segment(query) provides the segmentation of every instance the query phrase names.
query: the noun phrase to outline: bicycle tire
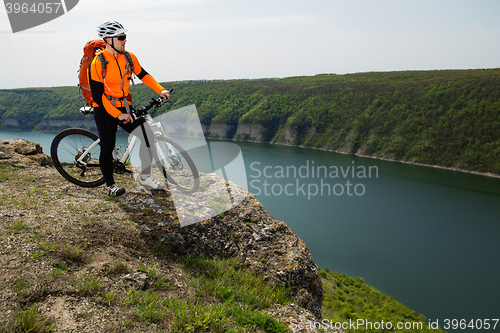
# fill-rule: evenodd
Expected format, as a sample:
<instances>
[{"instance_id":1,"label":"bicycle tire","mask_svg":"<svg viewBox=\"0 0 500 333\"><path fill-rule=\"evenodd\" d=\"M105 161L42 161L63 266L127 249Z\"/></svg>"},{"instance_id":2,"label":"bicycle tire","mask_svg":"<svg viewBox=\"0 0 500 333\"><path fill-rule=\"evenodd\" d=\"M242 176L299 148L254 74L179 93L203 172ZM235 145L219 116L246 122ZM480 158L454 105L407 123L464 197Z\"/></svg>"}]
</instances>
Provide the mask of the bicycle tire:
<instances>
[{"instance_id":1,"label":"bicycle tire","mask_svg":"<svg viewBox=\"0 0 500 333\"><path fill-rule=\"evenodd\" d=\"M178 142L167 136L163 135L156 138L157 149L159 149L158 156L163 167L163 172L168 182L178 187L183 193L193 193L197 191L200 184L199 173L193 160L182 146ZM167 146L162 144L162 142L169 143L175 150L175 155L172 155ZM169 160L165 162L163 159L165 158Z\"/></svg>"},{"instance_id":2,"label":"bicycle tire","mask_svg":"<svg viewBox=\"0 0 500 333\"><path fill-rule=\"evenodd\" d=\"M99 138L96 134L85 129L77 128L70 128L62 131L56 135L51 144L51 158L56 169L65 179L74 184L83 187L96 187L105 183L98 161L100 153L100 145L95 146L86 159L87 166L80 164L77 161L81 153L85 151L89 146Z\"/></svg>"}]
</instances>

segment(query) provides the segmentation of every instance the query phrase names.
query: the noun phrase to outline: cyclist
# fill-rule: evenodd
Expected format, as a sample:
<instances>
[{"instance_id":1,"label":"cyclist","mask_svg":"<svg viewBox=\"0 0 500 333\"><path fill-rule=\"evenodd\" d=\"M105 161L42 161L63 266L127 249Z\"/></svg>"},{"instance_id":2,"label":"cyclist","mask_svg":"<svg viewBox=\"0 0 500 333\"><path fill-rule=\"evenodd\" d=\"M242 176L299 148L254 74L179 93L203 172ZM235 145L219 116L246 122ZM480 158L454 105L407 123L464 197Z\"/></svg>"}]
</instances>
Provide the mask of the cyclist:
<instances>
[{"instance_id":1,"label":"cyclist","mask_svg":"<svg viewBox=\"0 0 500 333\"><path fill-rule=\"evenodd\" d=\"M134 120L130 111L130 103L126 98L130 97L129 88L133 73L145 84L165 99L170 99L170 92L161 86L139 63L134 53L124 52L127 39L126 30L121 24L115 21L108 21L98 26L98 36L103 39L106 45L102 52L106 64L105 75L103 75L103 67L100 58L96 56L91 63L88 70L89 83L93 99L97 105L94 109L94 116L100 139L101 151L99 159L100 167L108 188L108 195L119 196L125 193L125 189L118 187L115 183L113 175L113 162L112 153L115 146L118 124L126 131L135 135L141 139L140 156L142 167L139 184L146 188L158 190L165 189L165 184L159 182L150 176L152 156L155 154L153 140L154 136L144 117Z\"/></svg>"}]
</instances>

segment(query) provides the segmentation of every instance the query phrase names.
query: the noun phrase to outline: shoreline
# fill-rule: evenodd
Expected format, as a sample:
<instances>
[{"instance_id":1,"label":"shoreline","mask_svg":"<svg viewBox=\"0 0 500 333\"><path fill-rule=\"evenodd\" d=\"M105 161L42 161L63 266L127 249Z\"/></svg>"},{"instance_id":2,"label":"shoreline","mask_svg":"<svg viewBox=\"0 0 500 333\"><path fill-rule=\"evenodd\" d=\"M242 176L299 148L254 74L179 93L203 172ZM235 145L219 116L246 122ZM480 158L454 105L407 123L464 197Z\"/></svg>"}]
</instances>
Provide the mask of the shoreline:
<instances>
[{"instance_id":1,"label":"shoreline","mask_svg":"<svg viewBox=\"0 0 500 333\"><path fill-rule=\"evenodd\" d=\"M497 174L489 172L481 172L451 167L447 167L443 166L405 161L367 155L361 154L355 154L321 148L305 146L301 145L294 145L274 142L264 141L247 140L239 139L221 138L205 137L209 139L224 141L242 142L259 143L264 143L274 145L293 147L308 149L318 150L328 152L336 153L344 155L351 155L359 157L367 158L384 161L391 162L401 163L411 165L434 168L445 170L458 172L465 173L492 178L500 179L500 174Z\"/></svg>"},{"instance_id":2,"label":"shoreline","mask_svg":"<svg viewBox=\"0 0 500 333\"><path fill-rule=\"evenodd\" d=\"M492 178L500 179L500 174L496 174L491 172L481 172L451 167L413 162L410 161L398 160L362 154L356 154L348 153L340 151L314 147L299 145L294 145L282 143L266 141L247 140L241 139L223 138L209 137L205 136L206 139L225 141L259 143L265 143L267 144L284 146L301 148L317 150L328 152L336 153L346 155L351 155L359 157L367 158L384 161L401 163L405 164L418 166L435 168L445 170L458 172L465 173ZM45 133L54 133L56 134L60 131L50 131L16 130L9 130L3 129L0 131L11 132L29 132L34 133L38 132Z\"/></svg>"},{"instance_id":3,"label":"shoreline","mask_svg":"<svg viewBox=\"0 0 500 333\"><path fill-rule=\"evenodd\" d=\"M481 176L500 179L500 174L497 174L489 172L481 172L463 169L451 167L447 167L436 165L426 164L407 161L399 160L394 160L385 158L359 154L353 154L343 153L335 151L331 151L334 152L349 155L351 155L385 161L392 162L397 162L405 164L418 166L435 168L445 170L471 174Z\"/></svg>"}]
</instances>

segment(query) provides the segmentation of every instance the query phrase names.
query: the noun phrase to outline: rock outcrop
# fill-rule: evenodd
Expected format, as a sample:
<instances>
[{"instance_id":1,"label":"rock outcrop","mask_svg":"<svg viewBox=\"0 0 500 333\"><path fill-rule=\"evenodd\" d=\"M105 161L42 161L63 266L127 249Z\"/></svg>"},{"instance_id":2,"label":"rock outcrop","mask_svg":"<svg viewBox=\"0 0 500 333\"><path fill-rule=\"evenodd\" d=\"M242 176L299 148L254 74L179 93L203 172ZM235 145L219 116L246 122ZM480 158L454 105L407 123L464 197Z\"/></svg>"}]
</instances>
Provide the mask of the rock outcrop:
<instances>
[{"instance_id":1,"label":"rock outcrop","mask_svg":"<svg viewBox=\"0 0 500 333\"><path fill-rule=\"evenodd\" d=\"M251 141L263 142L268 140L268 137L271 132L269 128L264 127L263 125L257 124L238 123L237 125L233 125L222 123L215 123L208 125L202 124L202 129L206 136L210 138Z\"/></svg>"},{"instance_id":2,"label":"rock outcrop","mask_svg":"<svg viewBox=\"0 0 500 333\"><path fill-rule=\"evenodd\" d=\"M96 129L95 121L92 115L88 115L83 119L78 120L60 119L42 119L39 124L36 125L35 130L45 132L58 132L65 129L70 128L83 128L88 130L97 132L97 127Z\"/></svg>"},{"instance_id":3,"label":"rock outcrop","mask_svg":"<svg viewBox=\"0 0 500 333\"><path fill-rule=\"evenodd\" d=\"M169 194L153 194L139 190L128 192L126 203L133 216L134 221L142 226L142 230L149 236L161 241L173 251L182 255L191 254L209 257L237 257L244 267L258 274L267 280L290 288L290 296L298 304L320 318L323 295L322 285L319 270L305 244L286 224L273 218L255 197L236 185L231 184L231 195L245 198L231 209L210 219L182 227L178 221L175 206L180 207L177 201L174 206L173 196ZM214 175L204 175L210 178L211 187L226 186L226 183ZM212 194L207 190L207 202ZM202 191L195 194L199 197L204 195ZM180 204L189 207L189 201Z\"/></svg>"},{"instance_id":4,"label":"rock outcrop","mask_svg":"<svg viewBox=\"0 0 500 333\"><path fill-rule=\"evenodd\" d=\"M267 128L260 124L255 124L239 123L237 129L234 139L240 140L253 141L261 142L266 141L268 136L271 131Z\"/></svg>"},{"instance_id":5,"label":"rock outcrop","mask_svg":"<svg viewBox=\"0 0 500 333\"><path fill-rule=\"evenodd\" d=\"M14 167L43 166L53 165L50 157L43 153L40 144L21 139L14 139L0 142L0 165L8 165Z\"/></svg>"}]
</instances>

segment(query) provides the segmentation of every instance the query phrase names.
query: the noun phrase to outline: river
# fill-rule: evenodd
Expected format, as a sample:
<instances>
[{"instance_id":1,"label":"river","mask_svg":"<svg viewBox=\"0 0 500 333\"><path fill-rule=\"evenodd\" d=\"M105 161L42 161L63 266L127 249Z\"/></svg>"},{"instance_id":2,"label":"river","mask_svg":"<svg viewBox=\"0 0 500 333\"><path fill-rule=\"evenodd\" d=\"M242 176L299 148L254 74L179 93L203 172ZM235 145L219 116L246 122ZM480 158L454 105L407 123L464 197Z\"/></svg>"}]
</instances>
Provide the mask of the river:
<instances>
[{"instance_id":1,"label":"river","mask_svg":"<svg viewBox=\"0 0 500 333\"><path fill-rule=\"evenodd\" d=\"M284 221L304 240L319 267L345 273L353 277L360 276L369 284L394 298L432 321L439 319L441 325L444 319L490 319L500 317L500 290L498 283L500 276L500 179L453 171L378 160L303 148L254 143L239 142L247 174L248 188L275 218ZM47 155L54 133L16 132L0 132L0 141L20 137L40 143Z\"/></svg>"}]
</instances>

